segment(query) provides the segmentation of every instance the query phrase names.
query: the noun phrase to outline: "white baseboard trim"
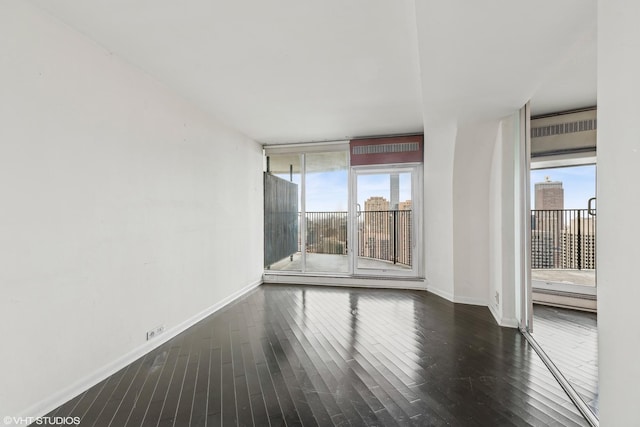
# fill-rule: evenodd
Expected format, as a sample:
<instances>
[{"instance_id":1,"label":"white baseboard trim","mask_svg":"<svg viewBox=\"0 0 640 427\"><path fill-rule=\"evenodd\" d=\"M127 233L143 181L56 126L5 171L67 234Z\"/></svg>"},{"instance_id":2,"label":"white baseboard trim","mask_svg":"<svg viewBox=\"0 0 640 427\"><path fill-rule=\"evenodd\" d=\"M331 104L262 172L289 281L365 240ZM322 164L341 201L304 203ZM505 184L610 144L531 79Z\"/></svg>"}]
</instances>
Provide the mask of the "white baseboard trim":
<instances>
[{"instance_id":1,"label":"white baseboard trim","mask_svg":"<svg viewBox=\"0 0 640 427\"><path fill-rule=\"evenodd\" d=\"M337 277L327 276L295 275L286 274L264 274L263 281L266 284L289 284L312 285L328 286L349 287L358 287L387 289L425 290L425 284L424 279L414 278L395 278L391 277L375 278L352 276Z\"/></svg>"},{"instance_id":2,"label":"white baseboard trim","mask_svg":"<svg viewBox=\"0 0 640 427\"><path fill-rule=\"evenodd\" d=\"M76 396L107 378L146 354L210 315L223 308L262 284L262 280L258 280L246 286L213 305L198 313L179 324L168 329L156 338L143 344L108 364L100 368L93 373L63 389L48 398L35 404L23 411L21 415L15 417L41 417L45 415Z\"/></svg>"},{"instance_id":3,"label":"white baseboard trim","mask_svg":"<svg viewBox=\"0 0 640 427\"><path fill-rule=\"evenodd\" d=\"M455 302L453 294L449 292L441 290L439 288L427 285L426 291L427 289L427 291L445 299L451 302Z\"/></svg>"},{"instance_id":4,"label":"white baseboard trim","mask_svg":"<svg viewBox=\"0 0 640 427\"><path fill-rule=\"evenodd\" d=\"M517 319L513 318L505 318L501 317L497 311L496 307L492 305L488 305L489 309L494 318L499 326L512 328L516 328L518 327L518 323Z\"/></svg>"},{"instance_id":5,"label":"white baseboard trim","mask_svg":"<svg viewBox=\"0 0 640 427\"><path fill-rule=\"evenodd\" d=\"M486 298L469 297L463 296L454 296L453 302L458 303L472 305L485 306L489 306L488 302Z\"/></svg>"},{"instance_id":6,"label":"white baseboard trim","mask_svg":"<svg viewBox=\"0 0 640 427\"><path fill-rule=\"evenodd\" d=\"M467 297L463 296L456 296L448 291L444 291L436 287L431 286L427 285L427 291L428 291L452 302L457 303L473 305L485 306L489 305L488 304L487 300L483 298Z\"/></svg>"}]
</instances>

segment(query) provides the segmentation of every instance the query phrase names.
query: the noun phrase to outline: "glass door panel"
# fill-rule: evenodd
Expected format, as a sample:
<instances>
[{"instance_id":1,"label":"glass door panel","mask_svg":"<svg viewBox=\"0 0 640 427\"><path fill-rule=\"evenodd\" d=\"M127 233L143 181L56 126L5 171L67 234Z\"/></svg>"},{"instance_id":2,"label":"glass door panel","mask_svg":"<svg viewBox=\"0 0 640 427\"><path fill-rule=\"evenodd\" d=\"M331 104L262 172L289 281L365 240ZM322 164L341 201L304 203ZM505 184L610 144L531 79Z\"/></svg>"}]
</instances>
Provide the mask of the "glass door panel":
<instances>
[{"instance_id":1,"label":"glass door panel","mask_svg":"<svg viewBox=\"0 0 640 427\"><path fill-rule=\"evenodd\" d=\"M596 187L596 164L547 168L537 168L531 171L531 238L532 280L534 300L541 298L546 302L565 305L578 309L595 310L596 285L595 280L596 275L595 268L596 230L595 209L590 200L595 197ZM556 294L561 292L575 294L579 297L569 299L565 297L562 302L550 301L550 294Z\"/></svg>"},{"instance_id":2,"label":"glass door panel","mask_svg":"<svg viewBox=\"0 0 640 427\"><path fill-rule=\"evenodd\" d=\"M353 225L357 238L355 243L354 270L355 274L372 275L401 275L414 276L418 274L415 251L416 235L416 220L419 216L415 199L415 182L417 174L417 167L394 169L369 168L363 169L354 169L355 204Z\"/></svg>"},{"instance_id":3,"label":"glass door panel","mask_svg":"<svg viewBox=\"0 0 640 427\"><path fill-rule=\"evenodd\" d=\"M305 271L310 272L333 273L349 273L348 248L348 151L337 151L305 154L305 222L306 226L305 237Z\"/></svg>"}]
</instances>

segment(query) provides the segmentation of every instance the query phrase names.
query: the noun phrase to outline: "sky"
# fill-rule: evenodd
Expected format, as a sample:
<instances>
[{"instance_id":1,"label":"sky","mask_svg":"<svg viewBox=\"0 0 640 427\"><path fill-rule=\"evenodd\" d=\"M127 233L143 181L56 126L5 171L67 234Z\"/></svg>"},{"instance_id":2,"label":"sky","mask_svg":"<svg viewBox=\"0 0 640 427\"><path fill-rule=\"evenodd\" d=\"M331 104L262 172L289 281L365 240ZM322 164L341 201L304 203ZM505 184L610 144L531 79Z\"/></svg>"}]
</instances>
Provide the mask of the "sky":
<instances>
[{"instance_id":1,"label":"sky","mask_svg":"<svg viewBox=\"0 0 640 427\"><path fill-rule=\"evenodd\" d=\"M588 198L595 197L595 183L596 165L591 165L533 170L531 174L531 205L534 210L535 195L534 184L538 182L544 182L547 176L553 181L561 181L563 184L565 199L564 205L566 209L587 209ZM348 173L347 169L324 172L316 172L308 173L306 177L307 195L306 210L310 212L320 211L331 212L348 210ZM357 201L364 210L364 201L373 196L381 196L389 200L390 196L389 174L364 174L358 175L358 194ZM410 173L401 173L400 178L400 194L399 201L411 200ZM294 182L300 183L300 174L294 174Z\"/></svg>"},{"instance_id":2,"label":"sky","mask_svg":"<svg viewBox=\"0 0 640 427\"><path fill-rule=\"evenodd\" d=\"M344 169L327 172L312 172L306 174L306 212L332 212L348 210L348 171ZM364 201L373 196L381 196L390 201L390 181L389 174L368 174L359 176L357 201L364 210ZM399 202L411 200L411 182L409 173L400 173L400 189ZM300 180L299 174L294 174L293 181L299 184ZM280 177L289 179L288 174Z\"/></svg>"},{"instance_id":3,"label":"sky","mask_svg":"<svg viewBox=\"0 0 640 427\"><path fill-rule=\"evenodd\" d=\"M361 209L364 209L364 203L368 198L376 196L381 196L390 201L390 174L368 174L366 175L358 175L358 181L357 185L358 189L358 194L357 201L360 205ZM411 178L410 173L400 173L400 186L399 203L411 199Z\"/></svg>"},{"instance_id":4,"label":"sky","mask_svg":"<svg viewBox=\"0 0 640 427\"><path fill-rule=\"evenodd\" d=\"M534 184L540 182L544 182L547 176L553 181L559 181L563 183L564 195L564 209L587 209L588 199L596 196L596 165L586 165L584 166L578 166L533 170L531 172L531 208L535 210L535 197Z\"/></svg>"},{"instance_id":5,"label":"sky","mask_svg":"<svg viewBox=\"0 0 640 427\"><path fill-rule=\"evenodd\" d=\"M348 209L348 174L346 169L327 172L314 172L306 174L306 210L309 212L333 212L342 211L346 212Z\"/></svg>"}]
</instances>

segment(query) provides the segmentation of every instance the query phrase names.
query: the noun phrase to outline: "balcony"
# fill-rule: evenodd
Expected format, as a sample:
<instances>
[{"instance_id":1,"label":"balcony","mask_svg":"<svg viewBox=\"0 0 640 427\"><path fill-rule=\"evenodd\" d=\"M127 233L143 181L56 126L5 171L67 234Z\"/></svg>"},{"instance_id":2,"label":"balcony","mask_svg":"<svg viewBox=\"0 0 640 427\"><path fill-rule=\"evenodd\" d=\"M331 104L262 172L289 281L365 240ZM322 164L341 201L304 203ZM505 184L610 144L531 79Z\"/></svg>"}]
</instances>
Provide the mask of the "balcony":
<instances>
[{"instance_id":1,"label":"balcony","mask_svg":"<svg viewBox=\"0 0 640 427\"><path fill-rule=\"evenodd\" d=\"M573 209L569 210L531 210L531 253L533 296L535 302L596 311L596 286L595 277L596 255L596 226L595 211L586 209Z\"/></svg>"},{"instance_id":2,"label":"balcony","mask_svg":"<svg viewBox=\"0 0 640 427\"><path fill-rule=\"evenodd\" d=\"M412 219L410 210L382 210L380 211L358 211L357 216L357 268L380 270L410 270L412 266ZM305 271L314 272L328 272L349 273L348 251L352 248L352 242L348 237L348 212L306 212L305 217L305 259ZM298 252L272 265L271 270L302 271L302 241L300 231L298 237ZM302 230L300 219L302 214L298 213L299 223L298 230Z\"/></svg>"},{"instance_id":3,"label":"balcony","mask_svg":"<svg viewBox=\"0 0 640 427\"><path fill-rule=\"evenodd\" d=\"M532 278L535 302L596 311L595 269L596 257L596 217L586 209L567 210L531 210L531 244ZM344 211L322 212L306 212L305 217L305 272L312 272L349 274L350 270L348 251L352 249L356 250L356 267L361 269L382 270L410 270L413 263L412 219L410 210L381 210L377 211L358 211L355 228L357 232L355 249L348 235L348 213ZM277 271L302 271L301 213L298 213L298 247L296 253L271 265L269 269Z\"/></svg>"}]
</instances>

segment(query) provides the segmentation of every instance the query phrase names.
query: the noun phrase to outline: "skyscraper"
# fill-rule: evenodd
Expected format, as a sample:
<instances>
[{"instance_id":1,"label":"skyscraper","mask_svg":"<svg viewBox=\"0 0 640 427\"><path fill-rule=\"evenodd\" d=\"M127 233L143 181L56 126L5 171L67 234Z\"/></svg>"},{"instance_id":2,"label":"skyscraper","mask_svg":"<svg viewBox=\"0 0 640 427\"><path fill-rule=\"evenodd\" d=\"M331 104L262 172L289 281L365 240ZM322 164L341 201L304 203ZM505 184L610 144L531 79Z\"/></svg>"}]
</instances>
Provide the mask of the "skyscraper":
<instances>
[{"instance_id":1,"label":"skyscraper","mask_svg":"<svg viewBox=\"0 0 640 427\"><path fill-rule=\"evenodd\" d=\"M395 173L396 174L390 174L390 204L389 206L391 210L396 210L398 209L400 190L399 174Z\"/></svg>"},{"instance_id":2,"label":"skyscraper","mask_svg":"<svg viewBox=\"0 0 640 427\"><path fill-rule=\"evenodd\" d=\"M381 259L389 259L390 230L389 201L383 197L377 196L373 196L364 201L364 233L361 238L362 240L360 246L364 256Z\"/></svg>"},{"instance_id":3,"label":"skyscraper","mask_svg":"<svg viewBox=\"0 0 640 427\"><path fill-rule=\"evenodd\" d=\"M535 210L560 210L564 209L564 191L562 182L558 181L551 181L549 177L545 177L545 182L535 183Z\"/></svg>"},{"instance_id":4,"label":"skyscraper","mask_svg":"<svg viewBox=\"0 0 640 427\"><path fill-rule=\"evenodd\" d=\"M369 198L364 202L364 210L368 212L377 211L388 211L390 206L389 205L389 201L383 197L379 196L373 196Z\"/></svg>"},{"instance_id":5,"label":"skyscraper","mask_svg":"<svg viewBox=\"0 0 640 427\"><path fill-rule=\"evenodd\" d=\"M595 269L595 249L596 217L591 217L587 218L579 216L569 220L567 226L562 233L562 251L563 263L562 268L577 269Z\"/></svg>"},{"instance_id":6,"label":"skyscraper","mask_svg":"<svg viewBox=\"0 0 640 427\"><path fill-rule=\"evenodd\" d=\"M400 202L398 208L398 210L404 211L407 210L411 210L412 208L412 201L410 200L405 200L407 201Z\"/></svg>"},{"instance_id":7,"label":"skyscraper","mask_svg":"<svg viewBox=\"0 0 640 427\"><path fill-rule=\"evenodd\" d=\"M549 177L546 177L544 182L535 183L535 217L532 223L534 229L532 232L532 268L560 268L562 262L561 239L561 233L564 227L564 190L561 181L551 181Z\"/></svg>"}]
</instances>

